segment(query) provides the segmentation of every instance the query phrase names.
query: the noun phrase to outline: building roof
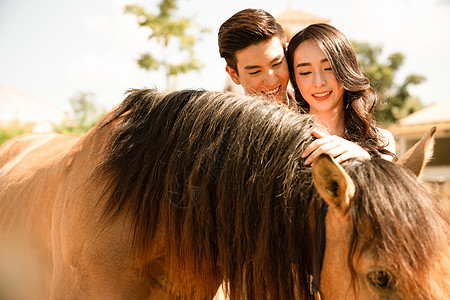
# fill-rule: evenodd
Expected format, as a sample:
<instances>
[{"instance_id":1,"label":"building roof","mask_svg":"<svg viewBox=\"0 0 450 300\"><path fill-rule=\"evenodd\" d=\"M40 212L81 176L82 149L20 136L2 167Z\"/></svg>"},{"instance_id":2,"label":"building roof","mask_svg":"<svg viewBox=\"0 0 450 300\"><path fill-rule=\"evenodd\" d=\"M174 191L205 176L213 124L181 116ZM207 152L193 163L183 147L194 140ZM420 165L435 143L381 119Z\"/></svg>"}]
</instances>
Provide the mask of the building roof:
<instances>
[{"instance_id":1,"label":"building roof","mask_svg":"<svg viewBox=\"0 0 450 300\"><path fill-rule=\"evenodd\" d=\"M435 136L450 136L450 99L441 101L427 106L401 119L397 122L388 127L389 129L395 137L408 136L415 136L419 137L429 129L434 126L437 126L437 131Z\"/></svg>"},{"instance_id":2,"label":"building roof","mask_svg":"<svg viewBox=\"0 0 450 300\"><path fill-rule=\"evenodd\" d=\"M6 86L0 86L0 125L5 126L11 125L20 126L30 126L34 128L37 126L41 126L47 124L54 124L59 123L68 117L68 112L56 105L33 96L12 87Z\"/></svg>"},{"instance_id":3,"label":"building roof","mask_svg":"<svg viewBox=\"0 0 450 300\"><path fill-rule=\"evenodd\" d=\"M434 103L423 108L405 117L398 121L399 125L403 126L425 124L434 124L444 122L450 122L450 98L449 100Z\"/></svg>"},{"instance_id":4,"label":"building roof","mask_svg":"<svg viewBox=\"0 0 450 300\"><path fill-rule=\"evenodd\" d=\"M322 23L326 23L330 21L329 19L322 18L317 16L310 13L299 10L293 9L289 6L288 8L278 15L277 14L276 18L280 23L291 24L305 24Z\"/></svg>"},{"instance_id":5,"label":"building roof","mask_svg":"<svg viewBox=\"0 0 450 300\"><path fill-rule=\"evenodd\" d=\"M283 12L276 16L277 21L282 25L287 34L289 39L296 33L305 27L311 24L318 23L327 23L331 20L324 18L320 17L304 11L294 9L289 5Z\"/></svg>"}]
</instances>

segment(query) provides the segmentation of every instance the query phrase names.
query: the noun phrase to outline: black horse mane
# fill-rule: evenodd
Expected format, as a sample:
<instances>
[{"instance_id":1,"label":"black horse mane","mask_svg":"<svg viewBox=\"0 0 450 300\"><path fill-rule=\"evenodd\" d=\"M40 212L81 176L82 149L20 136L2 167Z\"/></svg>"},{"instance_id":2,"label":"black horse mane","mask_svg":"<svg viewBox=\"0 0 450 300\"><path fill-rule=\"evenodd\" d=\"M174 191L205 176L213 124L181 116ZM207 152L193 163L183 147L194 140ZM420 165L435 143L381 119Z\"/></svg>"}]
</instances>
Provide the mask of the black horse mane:
<instances>
[{"instance_id":1,"label":"black horse mane","mask_svg":"<svg viewBox=\"0 0 450 300\"><path fill-rule=\"evenodd\" d=\"M275 299L292 299L295 290L306 297L310 264L309 250L308 211L312 188L310 168L303 165L302 152L313 139L311 132L316 125L311 118L271 103L265 99L227 93L188 90L166 93L146 89L130 91L123 103L103 124L118 123L112 131L104 159L96 170L109 178L108 191L110 195L104 215L114 216L126 212L132 216L134 225L133 242L138 257L144 257L157 231L163 227L170 275L182 280L186 270L195 276L191 286L205 286L223 275L233 298L242 297L244 288L247 296L258 300L269 294Z\"/></svg>"},{"instance_id":2,"label":"black horse mane","mask_svg":"<svg viewBox=\"0 0 450 300\"><path fill-rule=\"evenodd\" d=\"M132 221L133 248L144 269L146 255L155 239L160 237L156 232L164 232L162 243L166 252L167 275L174 281L174 288L186 289L190 286L193 294L207 286L215 286L224 277L231 299L283 299L308 299L312 257L312 240L315 214L324 203L314 189L310 167L303 164L302 152L313 141L312 130L318 126L310 116L302 115L269 102L265 98L251 97L229 93L188 90L168 92L143 89L129 91L128 96L116 110L103 121L102 127L113 126L102 162L95 170L97 178L106 182L107 204L105 208L105 218L126 214ZM425 280L418 275L420 268L431 268L430 261L438 251L439 239L448 238L448 220L441 214L428 193L404 168L380 159L358 162L353 160L343 164L356 184L356 196L350 212L354 225L350 266L358 246L364 245L360 237L369 235L380 255L387 256L387 261L396 267L397 275L424 300L427 296L426 291L419 291Z\"/></svg>"}]
</instances>

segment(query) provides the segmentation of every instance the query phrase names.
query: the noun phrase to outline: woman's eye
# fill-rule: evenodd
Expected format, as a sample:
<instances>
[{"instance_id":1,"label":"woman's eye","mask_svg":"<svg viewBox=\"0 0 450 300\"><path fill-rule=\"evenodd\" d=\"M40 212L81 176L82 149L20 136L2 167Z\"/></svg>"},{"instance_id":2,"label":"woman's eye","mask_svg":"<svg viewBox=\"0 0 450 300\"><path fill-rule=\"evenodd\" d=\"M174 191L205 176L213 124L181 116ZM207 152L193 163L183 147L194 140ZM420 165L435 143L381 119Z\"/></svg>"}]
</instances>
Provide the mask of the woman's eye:
<instances>
[{"instance_id":1,"label":"woman's eye","mask_svg":"<svg viewBox=\"0 0 450 300\"><path fill-rule=\"evenodd\" d=\"M329 68L325 68L326 71L332 71L332 68L330 66Z\"/></svg>"},{"instance_id":2,"label":"woman's eye","mask_svg":"<svg viewBox=\"0 0 450 300\"><path fill-rule=\"evenodd\" d=\"M260 73L260 71L257 71L249 73L251 75L256 75Z\"/></svg>"},{"instance_id":3,"label":"woman's eye","mask_svg":"<svg viewBox=\"0 0 450 300\"><path fill-rule=\"evenodd\" d=\"M312 72L300 72L299 75L304 76L309 74Z\"/></svg>"},{"instance_id":4,"label":"woman's eye","mask_svg":"<svg viewBox=\"0 0 450 300\"><path fill-rule=\"evenodd\" d=\"M367 279L370 284L371 285L376 288L380 290L391 290L395 288L396 282L395 278L393 277L391 273L384 271L379 270L381 271L375 271L371 272L367 275Z\"/></svg>"}]
</instances>

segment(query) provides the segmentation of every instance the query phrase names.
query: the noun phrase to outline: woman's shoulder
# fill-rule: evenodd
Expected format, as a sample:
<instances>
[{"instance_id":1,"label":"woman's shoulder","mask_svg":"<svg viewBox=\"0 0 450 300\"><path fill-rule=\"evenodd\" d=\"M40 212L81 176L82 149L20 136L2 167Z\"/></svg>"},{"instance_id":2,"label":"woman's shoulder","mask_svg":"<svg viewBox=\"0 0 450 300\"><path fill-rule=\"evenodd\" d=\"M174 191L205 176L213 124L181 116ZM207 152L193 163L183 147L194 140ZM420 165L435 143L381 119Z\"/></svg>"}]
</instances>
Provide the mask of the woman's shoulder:
<instances>
[{"instance_id":1,"label":"woman's shoulder","mask_svg":"<svg viewBox=\"0 0 450 300\"><path fill-rule=\"evenodd\" d=\"M379 133L382 140L386 145L385 149L386 149L395 154L396 154L396 148L394 136L392 134L389 130L382 128L377 128Z\"/></svg>"}]
</instances>

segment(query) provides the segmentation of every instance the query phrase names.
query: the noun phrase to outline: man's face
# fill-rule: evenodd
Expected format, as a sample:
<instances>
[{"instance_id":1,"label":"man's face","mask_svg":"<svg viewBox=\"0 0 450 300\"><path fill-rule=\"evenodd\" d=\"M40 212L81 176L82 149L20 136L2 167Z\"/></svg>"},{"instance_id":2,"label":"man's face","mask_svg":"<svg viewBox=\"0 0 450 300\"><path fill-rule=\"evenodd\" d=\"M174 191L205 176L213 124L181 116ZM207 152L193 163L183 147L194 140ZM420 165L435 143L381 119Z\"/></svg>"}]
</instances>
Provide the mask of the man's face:
<instances>
[{"instance_id":1,"label":"man's face","mask_svg":"<svg viewBox=\"0 0 450 300\"><path fill-rule=\"evenodd\" d=\"M229 74L234 83L242 86L246 94L252 95L259 94L264 94L268 96L276 103L286 103L286 90L289 80L289 75L287 63L284 55L284 51L278 36L274 38L255 44L236 52L235 56L237 63L236 65L237 71L228 66L226 68L227 73Z\"/></svg>"}]
</instances>

